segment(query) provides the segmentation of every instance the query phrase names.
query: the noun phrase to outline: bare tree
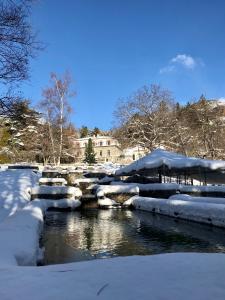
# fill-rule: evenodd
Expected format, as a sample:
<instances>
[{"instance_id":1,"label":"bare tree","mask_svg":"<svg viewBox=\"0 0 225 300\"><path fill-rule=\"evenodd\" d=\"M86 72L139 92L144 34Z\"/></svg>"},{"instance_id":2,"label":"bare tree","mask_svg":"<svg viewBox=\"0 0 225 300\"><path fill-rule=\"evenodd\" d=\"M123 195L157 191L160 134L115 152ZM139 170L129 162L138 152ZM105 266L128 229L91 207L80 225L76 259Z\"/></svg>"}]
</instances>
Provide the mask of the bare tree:
<instances>
[{"instance_id":1,"label":"bare tree","mask_svg":"<svg viewBox=\"0 0 225 300\"><path fill-rule=\"evenodd\" d=\"M9 112L11 105L14 101L14 99L18 100L18 94L16 97L11 91L12 86L28 78L29 64L30 58L34 57L36 51L41 49L41 45L37 42L36 37L29 22L29 18L31 7L31 0L2 0L0 4L0 82L6 91L0 96L0 114L5 114Z\"/></svg>"},{"instance_id":2,"label":"bare tree","mask_svg":"<svg viewBox=\"0 0 225 300\"><path fill-rule=\"evenodd\" d=\"M55 73L51 73L51 84L52 86L43 90L43 98L40 102L39 105L44 114L44 118L46 122L48 129L48 134L51 145L52 159L54 164L59 165L62 157L63 149L64 130L68 122L68 116L71 111L71 107L67 99L75 95L70 90L71 79L69 74L65 73L61 80L59 79Z\"/></svg>"},{"instance_id":3,"label":"bare tree","mask_svg":"<svg viewBox=\"0 0 225 300\"><path fill-rule=\"evenodd\" d=\"M170 115L173 105L173 100L170 92L161 88L159 85L152 85L150 86L145 86L137 91L130 97L124 100L120 100L120 104L115 112L116 121L118 130L115 131L120 135L116 137L123 143L130 146L139 145L151 150L160 146L165 146L166 142L168 142L169 130L171 130Z\"/></svg>"}]
</instances>

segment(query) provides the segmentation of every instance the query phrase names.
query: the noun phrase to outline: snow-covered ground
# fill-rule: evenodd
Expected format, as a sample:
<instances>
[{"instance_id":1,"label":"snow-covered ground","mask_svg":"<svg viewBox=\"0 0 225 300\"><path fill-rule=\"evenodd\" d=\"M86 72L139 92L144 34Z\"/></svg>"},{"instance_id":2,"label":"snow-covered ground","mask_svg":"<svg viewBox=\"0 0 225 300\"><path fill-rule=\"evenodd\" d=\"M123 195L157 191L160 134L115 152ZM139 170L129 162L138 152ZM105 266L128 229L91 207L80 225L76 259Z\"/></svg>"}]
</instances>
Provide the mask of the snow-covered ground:
<instances>
[{"instance_id":1,"label":"snow-covered ground","mask_svg":"<svg viewBox=\"0 0 225 300\"><path fill-rule=\"evenodd\" d=\"M171 254L147 256L136 256L92 261L42 267L20 267L2 268L0 274L0 299L4 300L8 299L12 300L16 299L31 300L47 300L52 299L57 300L68 299L90 300L88 299L122 300L126 299L133 300L139 299L144 300L154 299L155 300L191 300L224 300L225 290L225 254L192 254L182 253L180 254Z\"/></svg>"}]
</instances>

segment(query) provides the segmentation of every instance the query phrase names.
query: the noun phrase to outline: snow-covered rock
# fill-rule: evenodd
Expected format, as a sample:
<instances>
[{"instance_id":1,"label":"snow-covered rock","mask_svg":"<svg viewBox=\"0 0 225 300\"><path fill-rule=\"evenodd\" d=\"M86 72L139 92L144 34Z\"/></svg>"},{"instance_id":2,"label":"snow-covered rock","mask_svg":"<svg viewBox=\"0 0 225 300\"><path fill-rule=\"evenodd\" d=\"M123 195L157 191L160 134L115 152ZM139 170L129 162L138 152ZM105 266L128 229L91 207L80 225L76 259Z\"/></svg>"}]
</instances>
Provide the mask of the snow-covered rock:
<instances>
[{"instance_id":1,"label":"snow-covered rock","mask_svg":"<svg viewBox=\"0 0 225 300\"><path fill-rule=\"evenodd\" d=\"M47 198L52 197L54 200L54 197L61 198L80 198L82 195L82 193L80 189L79 188L62 186L36 186L31 189L31 195L32 199L41 198Z\"/></svg>"},{"instance_id":2,"label":"snow-covered rock","mask_svg":"<svg viewBox=\"0 0 225 300\"><path fill-rule=\"evenodd\" d=\"M39 184L42 185L47 185L52 184L52 185L56 184L65 185L67 184L67 181L63 178L45 178L43 177L39 179Z\"/></svg>"},{"instance_id":3,"label":"snow-covered rock","mask_svg":"<svg viewBox=\"0 0 225 300\"><path fill-rule=\"evenodd\" d=\"M97 183L99 182L99 179L97 178L78 178L80 179L75 179L74 182L75 185L80 186L82 184L88 184L86 185L90 184Z\"/></svg>"},{"instance_id":4,"label":"snow-covered rock","mask_svg":"<svg viewBox=\"0 0 225 300\"><path fill-rule=\"evenodd\" d=\"M99 188L97 190L97 197L100 198L106 196L104 195L117 194L127 194L138 195L139 193L139 189L138 187L133 185L134 184L127 184L125 185L109 185L99 186Z\"/></svg>"},{"instance_id":5,"label":"snow-covered rock","mask_svg":"<svg viewBox=\"0 0 225 300\"><path fill-rule=\"evenodd\" d=\"M106 208L106 207L109 208L113 208L113 207L118 205L115 201L106 197L102 199L98 199L98 203L99 207Z\"/></svg>"},{"instance_id":6,"label":"snow-covered rock","mask_svg":"<svg viewBox=\"0 0 225 300\"><path fill-rule=\"evenodd\" d=\"M98 181L99 184L103 184L108 183L109 184L114 181L115 181L115 178L113 177L106 176L104 177Z\"/></svg>"}]
</instances>

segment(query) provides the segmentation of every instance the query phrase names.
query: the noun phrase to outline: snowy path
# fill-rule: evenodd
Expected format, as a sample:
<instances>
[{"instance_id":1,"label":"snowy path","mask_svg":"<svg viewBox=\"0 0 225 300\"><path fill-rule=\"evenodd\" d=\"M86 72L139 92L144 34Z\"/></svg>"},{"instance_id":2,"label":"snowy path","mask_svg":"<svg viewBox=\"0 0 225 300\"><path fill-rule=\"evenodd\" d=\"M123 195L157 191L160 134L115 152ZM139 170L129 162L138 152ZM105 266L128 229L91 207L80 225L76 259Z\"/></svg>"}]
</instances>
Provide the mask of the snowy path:
<instances>
[{"instance_id":1,"label":"snowy path","mask_svg":"<svg viewBox=\"0 0 225 300\"><path fill-rule=\"evenodd\" d=\"M98 260L86 262L42 267L16 267L0 269L0 300L10 299L37 300L64 299L69 300L75 299L84 300L93 299L122 300L126 299L133 300L147 300L151 299L156 300L181 300L210 300L214 299L219 300L224 300L225 296L225 255L221 254L181 254L173 254L133 257L116 258L112 259Z\"/></svg>"}]
</instances>

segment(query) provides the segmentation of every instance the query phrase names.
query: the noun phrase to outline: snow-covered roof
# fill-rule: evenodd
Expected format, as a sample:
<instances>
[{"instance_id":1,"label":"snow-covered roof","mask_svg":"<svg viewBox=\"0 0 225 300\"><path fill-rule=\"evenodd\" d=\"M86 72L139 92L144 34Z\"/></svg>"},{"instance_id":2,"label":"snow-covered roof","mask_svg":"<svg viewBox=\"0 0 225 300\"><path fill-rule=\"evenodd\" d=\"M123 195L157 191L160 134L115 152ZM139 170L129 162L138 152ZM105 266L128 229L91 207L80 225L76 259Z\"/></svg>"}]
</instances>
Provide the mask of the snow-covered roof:
<instances>
[{"instance_id":1,"label":"snow-covered roof","mask_svg":"<svg viewBox=\"0 0 225 300\"><path fill-rule=\"evenodd\" d=\"M173 152L166 151L161 149L156 149L156 150L143 157L127 166L124 167L116 171L116 175L120 175L132 173L134 171L139 171L145 169L153 169L158 168L164 165L170 169L174 169L191 168L198 167L210 169L210 170L225 169L225 161L219 160L210 160L184 156L184 155Z\"/></svg>"}]
</instances>

